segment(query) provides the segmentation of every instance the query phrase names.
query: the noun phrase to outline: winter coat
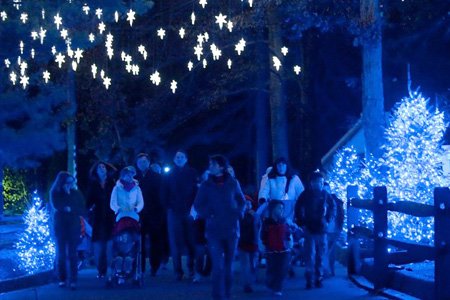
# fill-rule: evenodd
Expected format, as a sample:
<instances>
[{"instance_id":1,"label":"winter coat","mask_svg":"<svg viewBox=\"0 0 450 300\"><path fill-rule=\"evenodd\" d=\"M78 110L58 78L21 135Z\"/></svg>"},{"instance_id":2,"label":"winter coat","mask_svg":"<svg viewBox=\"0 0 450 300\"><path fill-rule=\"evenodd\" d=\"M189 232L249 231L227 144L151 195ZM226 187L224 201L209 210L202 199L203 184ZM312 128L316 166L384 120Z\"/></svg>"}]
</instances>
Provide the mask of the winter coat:
<instances>
[{"instance_id":1,"label":"winter coat","mask_svg":"<svg viewBox=\"0 0 450 300\"><path fill-rule=\"evenodd\" d=\"M106 241L111 239L115 218L114 212L110 209L110 197L115 184L114 180L108 177L103 188L101 183L96 179L90 181L87 197L87 207L92 210L92 219L90 221L93 228L92 241Z\"/></svg>"},{"instance_id":2,"label":"winter coat","mask_svg":"<svg viewBox=\"0 0 450 300\"><path fill-rule=\"evenodd\" d=\"M160 197L161 193L161 189L162 177L161 175L149 169L144 173L138 169L135 177L138 182L142 192L144 203L144 207L140 214L141 219L143 226L143 228L147 228L149 226L161 226L164 220L165 210Z\"/></svg>"},{"instance_id":3,"label":"winter coat","mask_svg":"<svg viewBox=\"0 0 450 300\"><path fill-rule=\"evenodd\" d=\"M57 238L67 234L76 234L79 236L81 232L81 225L80 216L84 215L85 211L85 200L83 196L79 190L71 190L69 194L63 191L57 192L56 191L51 194L51 203L54 213L54 232ZM70 207L70 212L65 211L65 207Z\"/></svg>"},{"instance_id":4,"label":"winter coat","mask_svg":"<svg viewBox=\"0 0 450 300\"><path fill-rule=\"evenodd\" d=\"M285 252L289 251L292 247L291 231L289 226L286 222L286 219L283 218L277 221L270 217L265 219L262 226L261 235L261 240L265 247L267 253L280 252Z\"/></svg>"},{"instance_id":5,"label":"winter coat","mask_svg":"<svg viewBox=\"0 0 450 300\"><path fill-rule=\"evenodd\" d=\"M259 199L264 198L266 201L271 200L282 200L284 203L284 215L288 222L292 222L294 215L294 210L296 201L300 195L304 191L304 187L300 179L297 175L291 175L288 188L286 190L286 185L289 179L285 176L277 176L273 178L268 178L265 182L265 184L261 186L258 197Z\"/></svg>"},{"instance_id":6,"label":"winter coat","mask_svg":"<svg viewBox=\"0 0 450 300\"><path fill-rule=\"evenodd\" d=\"M224 183L216 183L214 176L209 176L208 180L201 184L194 202L194 207L200 218L206 219L206 239L226 239L239 237L239 219L243 217L245 203L245 199L237 180L226 174Z\"/></svg>"},{"instance_id":7,"label":"winter coat","mask_svg":"<svg viewBox=\"0 0 450 300\"><path fill-rule=\"evenodd\" d=\"M113 190L111 195L110 206L116 215L116 222L120 220L123 217L130 217L138 221L139 221L139 217L138 213L143 209L144 203L142 193L137 181L135 181L136 185L129 191L125 190L123 184L118 180Z\"/></svg>"},{"instance_id":8,"label":"winter coat","mask_svg":"<svg viewBox=\"0 0 450 300\"><path fill-rule=\"evenodd\" d=\"M335 215L335 209L334 202L330 195L325 190L319 191L315 191L311 189L307 189L300 197L295 206L295 215L296 223L300 226L304 226L311 234L319 234L326 233L328 229L328 224L331 222Z\"/></svg>"},{"instance_id":9,"label":"winter coat","mask_svg":"<svg viewBox=\"0 0 450 300\"><path fill-rule=\"evenodd\" d=\"M258 250L258 246L259 234L261 224L260 219L254 212L247 211L244 216L240 221L240 236L238 246L240 250L250 252L254 252Z\"/></svg>"},{"instance_id":10,"label":"winter coat","mask_svg":"<svg viewBox=\"0 0 450 300\"><path fill-rule=\"evenodd\" d=\"M198 175L195 169L194 169L186 165L182 168L176 167L166 176L164 176L161 193L162 202L168 210L171 210L171 212L181 216L188 216L192 205L194 201L197 190Z\"/></svg>"}]
</instances>

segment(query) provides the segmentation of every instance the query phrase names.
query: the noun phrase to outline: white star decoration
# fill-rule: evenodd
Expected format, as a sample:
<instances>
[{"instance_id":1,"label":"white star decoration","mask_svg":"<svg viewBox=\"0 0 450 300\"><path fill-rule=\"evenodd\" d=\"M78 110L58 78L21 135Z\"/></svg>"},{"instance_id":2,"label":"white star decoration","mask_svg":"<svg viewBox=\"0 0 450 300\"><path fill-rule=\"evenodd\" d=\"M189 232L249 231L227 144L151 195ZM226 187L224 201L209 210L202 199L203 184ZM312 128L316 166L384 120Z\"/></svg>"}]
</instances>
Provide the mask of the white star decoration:
<instances>
[{"instance_id":1,"label":"white star decoration","mask_svg":"<svg viewBox=\"0 0 450 300\"><path fill-rule=\"evenodd\" d=\"M207 66L207 60L205 59L204 58L202 62L203 64L203 68L206 68Z\"/></svg>"},{"instance_id":2,"label":"white star decoration","mask_svg":"<svg viewBox=\"0 0 450 300\"><path fill-rule=\"evenodd\" d=\"M233 27L233 22L232 21L228 21L227 26L227 27L230 33L231 31L232 33Z\"/></svg>"},{"instance_id":3,"label":"white star decoration","mask_svg":"<svg viewBox=\"0 0 450 300\"><path fill-rule=\"evenodd\" d=\"M95 35L92 33L90 33L88 39L89 37L89 40L92 44L95 40Z\"/></svg>"},{"instance_id":4,"label":"white star decoration","mask_svg":"<svg viewBox=\"0 0 450 300\"><path fill-rule=\"evenodd\" d=\"M193 65L192 61L189 61L187 65L189 71L191 71L193 69Z\"/></svg>"},{"instance_id":5,"label":"white star decoration","mask_svg":"<svg viewBox=\"0 0 450 300\"><path fill-rule=\"evenodd\" d=\"M107 77L104 77L103 79L103 83L106 89L109 89L109 87L111 84L111 78Z\"/></svg>"},{"instance_id":6,"label":"white star decoration","mask_svg":"<svg viewBox=\"0 0 450 300\"><path fill-rule=\"evenodd\" d=\"M32 39L35 40L37 39L39 35L38 36L38 32L34 31L32 31L31 34Z\"/></svg>"},{"instance_id":7,"label":"white star decoration","mask_svg":"<svg viewBox=\"0 0 450 300\"><path fill-rule=\"evenodd\" d=\"M282 66L281 61L277 58L279 57L273 56L272 61L273 59L273 65L276 70L279 71L280 67Z\"/></svg>"},{"instance_id":8,"label":"white star decoration","mask_svg":"<svg viewBox=\"0 0 450 300\"><path fill-rule=\"evenodd\" d=\"M194 53L197 57L197 58L200 62L200 59L203 54L203 47L200 45L196 45L194 48Z\"/></svg>"},{"instance_id":9,"label":"white star decoration","mask_svg":"<svg viewBox=\"0 0 450 300\"><path fill-rule=\"evenodd\" d=\"M92 64L91 67L91 71L94 79L96 78L97 70L97 66L94 64Z\"/></svg>"},{"instance_id":10,"label":"white star decoration","mask_svg":"<svg viewBox=\"0 0 450 300\"><path fill-rule=\"evenodd\" d=\"M103 14L102 9L98 8L95 13L98 19L101 19L102 15Z\"/></svg>"},{"instance_id":11,"label":"white star decoration","mask_svg":"<svg viewBox=\"0 0 450 300\"><path fill-rule=\"evenodd\" d=\"M28 77L25 75L21 76L20 77L20 84L22 84L24 90L26 87L29 83L29 77Z\"/></svg>"},{"instance_id":12,"label":"white star decoration","mask_svg":"<svg viewBox=\"0 0 450 300\"><path fill-rule=\"evenodd\" d=\"M20 17L20 20L25 24L28 20L28 14L26 13L22 13Z\"/></svg>"},{"instance_id":13,"label":"white star decoration","mask_svg":"<svg viewBox=\"0 0 450 300\"><path fill-rule=\"evenodd\" d=\"M134 11L130 9L128 13L127 11L127 22L128 20L130 22L130 26L134 25L133 24L134 19L135 21L135 13Z\"/></svg>"},{"instance_id":14,"label":"white star decoration","mask_svg":"<svg viewBox=\"0 0 450 300\"><path fill-rule=\"evenodd\" d=\"M68 31L66 29L62 29L60 32L62 38L65 39L68 37Z\"/></svg>"},{"instance_id":15,"label":"white star decoration","mask_svg":"<svg viewBox=\"0 0 450 300\"><path fill-rule=\"evenodd\" d=\"M281 52L285 57L288 53L288 48L284 46L284 47L281 48Z\"/></svg>"},{"instance_id":16,"label":"white star decoration","mask_svg":"<svg viewBox=\"0 0 450 300\"><path fill-rule=\"evenodd\" d=\"M59 28L62 24L62 19L59 15L59 13L57 13L55 17L54 15L54 22L57 27L57 30L59 30Z\"/></svg>"},{"instance_id":17,"label":"white star decoration","mask_svg":"<svg viewBox=\"0 0 450 300\"><path fill-rule=\"evenodd\" d=\"M98 27L100 34L104 34L103 33L106 29L106 25L102 22L98 25Z\"/></svg>"},{"instance_id":18,"label":"white star decoration","mask_svg":"<svg viewBox=\"0 0 450 300\"><path fill-rule=\"evenodd\" d=\"M58 63L59 68L61 68L63 63L65 63L65 55L61 54L63 53L58 53L56 56L55 62Z\"/></svg>"},{"instance_id":19,"label":"white star decoration","mask_svg":"<svg viewBox=\"0 0 450 300\"><path fill-rule=\"evenodd\" d=\"M4 61L6 68L9 68L11 64L10 60L9 59L5 59Z\"/></svg>"},{"instance_id":20,"label":"white star decoration","mask_svg":"<svg viewBox=\"0 0 450 300\"><path fill-rule=\"evenodd\" d=\"M48 82L50 79L50 74L46 69L43 73L43 78L46 84L47 82L48 84Z\"/></svg>"},{"instance_id":21,"label":"white star decoration","mask_svg":"<svg viewBox=\"0 0 450 300\"><path fill-rule=\"evenodd\" d=\"M184 28L182 27L181 29L180 27L179 34L182 40L184 38L185 34L186 33Z\"/></svg>"},{"instance_id":22,"label":"white star decoration","mask_svg":"<svg viewBox=\"0 0 450 300\"><path fill-rule=\"evenodd\" d=\"M161 80L160 73L157 71L156 71L151 75L150 76L150 81L154 84L158 86L160 84Z\"/></svg>"},{"instance_id":23,"label":"white star decoration","mask_svg":"<svg viewBox=\"0 0 450 300\"><path fill-rule=\"evenodd\" d=\"M5 11L1 11L3 12L0 12L0 18L3 20L1 21L5 21L7 18L7 13Z\"/></svg>"},{"instance_id":24,"label":"white star decoration","mask_svg":"<svg viewBox=\"0 0 450 300\"><path fill-rule=\"evenodd\" d=\"M11 72L9 78L10 76L10 80L13 84L14 85L15 85L17 80L17 76L15 72L13 72L15 71Z\"/></svg>"},{"instance_id":25,"label":"white star decoration","mask_svg":"<svg viewBox=\"0 0 450 300\"><path fill-rule=\"evenodd\" d=\"M213 55L213 60L218 60L222 54L222 51L213 43L212 45L211 43L210 49Z\"/></svg>"},{"instance_id":26,"label":"white star decoration","mask_svg":"<svg viewBox=\"0 0 450 300\"><path fill-rule=\"evenodd\" d=\"M75 52L74 57L77 61L77 63L79 63L81 58L83 58L83 50L82 50L78 48L77 48Z\"/></svg>"},{"instance_id":27,"label":"white star decoration","mask_svg":"<svg viewBox=\"0 0 450 300\"><path fill-rule=\"evenodd\" d=\"M205 8L205 7L207 4L207 0L199 0L199 4L203 7L201 8Z\"/></svg>"},{"instance_id":28,"label":"white star decoration","mask_svg":"<svg viewBox=\"0 0 450 300\"><path fill-rule=\"evenodd\" d=\"M85 14L88 15L90 10L90 7L85 4L82 9Z\"/></svg>"},{"instance_id":29,"label":"white star decoration","mask_svg":"<svg viewBox=\"0 0 450 300\"><path fill-rule=\"evenodd\" d=\"M191 17L191 21L192 25L195 25L196 17L194 12L192 12Z\"/></svg>"},{"instance_id":30,"label":"white star decoration","mask_svg":"<svg viewBox=\"0 0 450 300\"><path fill-rule=\"evenodd\" d=\"M227 17L226 15L222 15L222 13L221 13L217 16L215 16L216 20L215 23L218 24L220 29L222 29L224 25L225 24L227 23L226 19Z\"/></svg>"},{"instance_id":31,"label":"white star decoration","mask_svg":"<svg viewBox=\"0 0 450 300\"><path fill-rule=\"evenodd\" d=\"M228 59L227 64L227 65L230 70L232 66L232 62L231 59Z\"/></svg>"},{"instance_id":32,"label":"white star decoration","mask_svg":"<svg viewBox=\"0 0 450 300\"><path fill-rule=\"evenodd\" d=\"M246 46L246 41L242 38L235 46L235 51L239 54L237 55L241 55L241 54L244 50Z\"/></svg>"},{"instance_id":33,"label":"white star decoration","mask_svg":"<svg viewBox=\"0 0 450 300\"><path fill-rule=\"evenodd\" d=\"M119 13L116 11L115 10L114 16L115 22L118 23L119 19Z\"/></svg>"},{"instance_id":34,"label":"white star decoration","mask_svg":"<svg viewBox=\"0 0 450 300\"><path fill-rule=\"evenodd\" d=\"M161 28L157 31L157 35L161 38L162 41L164 39L165 35L165 30L162 28Z\"/></svg>"},{"instance_id":35,"label":"white star decoration","mask_svg":"<svg viewBox=\"0 0 450 300\"><path fill-rule=\"evenodd\" d=\"M293 69L295 70L293 71L297 74L295 75L299 75L301 71L301 67L297 65L295 65Z\"/></svg>"},{"instance_id":36,"label":"white star decoration","mask_svg":"<svg viewBox=\"0 0 450 300\"><path fill-rule=\"evenodd\" d=\"M172 80L170 86L171 89L173 94L175 94L177 87L177 82L174 80Z\"/></svg>"}]
</instances>

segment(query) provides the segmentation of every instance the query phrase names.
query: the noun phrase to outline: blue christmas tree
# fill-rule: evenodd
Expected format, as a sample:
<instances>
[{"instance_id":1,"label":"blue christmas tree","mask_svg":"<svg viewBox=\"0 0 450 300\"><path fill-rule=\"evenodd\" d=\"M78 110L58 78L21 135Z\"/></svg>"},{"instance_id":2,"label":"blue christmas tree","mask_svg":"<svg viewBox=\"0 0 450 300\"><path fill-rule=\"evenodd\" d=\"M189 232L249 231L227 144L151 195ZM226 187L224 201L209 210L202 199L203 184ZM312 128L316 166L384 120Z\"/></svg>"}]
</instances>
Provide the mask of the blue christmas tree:
<instances>
[{"instance_id":1,"label":"blue christmas tree","mask_svg":"<svg viewBox=\"0 0 450 300\"><path fill-rule=\"evenodd\" d=\"M42 206L42 202L36 191L33 194L33 200L29 209L25 212L24 219L25 223L27 226L16 245L17 253L19 260L19 269L25 271L30 274L32 274L47 270L52 269L55 257L55 246L51 236L49 222L49 214L46 208Z\"/></svg>"}]
</instances>

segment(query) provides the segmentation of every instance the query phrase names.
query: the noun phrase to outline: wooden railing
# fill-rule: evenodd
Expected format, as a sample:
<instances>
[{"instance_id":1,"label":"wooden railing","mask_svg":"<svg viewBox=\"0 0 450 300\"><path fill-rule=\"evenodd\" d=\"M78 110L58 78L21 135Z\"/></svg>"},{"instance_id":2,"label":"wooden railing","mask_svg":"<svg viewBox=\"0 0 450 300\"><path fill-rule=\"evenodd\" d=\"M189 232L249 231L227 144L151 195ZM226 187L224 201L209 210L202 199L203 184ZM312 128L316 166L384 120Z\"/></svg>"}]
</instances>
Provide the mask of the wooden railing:
<instances>
[{"instance_id":1,"label":"wooden railing","mask_svg":"<svg viewBox=\"0 0 450 300\"><path fill-rule=\"evenodd\" d=\"M389 286L388 280L392 270L388 268L389 264L404 264L426 260L434 260L435 264L434 295L436 299L450 299L450 204L450 188L435 188L434 193L434 205L427 205L409 201L388 202L386 187L375 187L373 193L373 199L367 200L358 199L357 186L350 186L347 190L347 207L348 245L359 245L359 238L363 236L374 242L372 248L367 255L373 257L374 263L373 267L374 273L374 289L379 290ZM394 239L387 237L388 223L388 211L397 212L417 217L434 217L434 245L428 245ZM361 209L373 211L373 229L358 226L359 213ZM387 251L389 245L401 250L392 252ZM349 274L356 272L354 266L348 268Z\"/></svg>"}]
</instances>

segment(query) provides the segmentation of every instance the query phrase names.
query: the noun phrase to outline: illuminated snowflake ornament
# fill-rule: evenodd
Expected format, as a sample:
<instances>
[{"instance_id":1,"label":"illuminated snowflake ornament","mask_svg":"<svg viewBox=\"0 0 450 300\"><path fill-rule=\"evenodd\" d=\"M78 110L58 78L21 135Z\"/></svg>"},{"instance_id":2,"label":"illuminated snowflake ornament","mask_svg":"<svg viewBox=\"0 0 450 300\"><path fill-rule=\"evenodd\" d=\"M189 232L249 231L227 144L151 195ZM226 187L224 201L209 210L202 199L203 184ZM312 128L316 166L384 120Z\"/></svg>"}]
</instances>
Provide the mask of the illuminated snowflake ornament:
<instances>
[{"instance_id":1,"label":"illuminated snowflake ornament","mask_svg":"<svg viewBox=\"0 0 450 300\"><path fill-rule=\"evenodd\" d=\"M301 67L297 65L295 65L294 68L293 68L296 75L299 75L301 71Z\"/></svg>"},{"instance_id":2,"label":"illuminated snowflake ornament","mask_svg":"<svg viewBox=\"0 0 450 300\"><path fill-rule=\"evenodd\" d=\"M172 80L170 86L171 89L173 94L175 94L177 87L177 82L174 80Z\"/></svg>"},{"instance_id":3,"label":"illuminated snowflake ornament","mask_svg":"<svg viewBox=\"0 0 450 300\"><path fill-rule=\"evenodd\" d=\"M20 83L23 87L23 89L27 89L26 88L29 83L29 77L25 75L21 76L20 77Z\"/></svg>"},{"instance_id":4,"label":"illuminated snowflake ornament","mask_svg":"<svg viewBox=\"0 0 450 300\"><path fill-rule=\"evenodd\" d=\"M285 46L281 48L281 53L284 55L282 56L286 56L288 53L289 52L287 46L286 48Z\"/></svg>"},{"instance_id":5,"label":"illuminated snowflake ornament","mask_svg":"<svg viewBox=\"0 0 450 300\"><path fill-rule=\"evenodd\" d=\"M6 21L7 19L7 13L5 11L1 11L0 14L0 18L3 20L1 21Z\"/></svg>"},{"instance_id":6,"label":"illuminated snowflake ornament","mask_svg":"<svg viewBox=\"0 0 450 300\"><path fill-rule=\"evenodd\" d=\"M150 75L150 80L153 84L157 86L161 83L161 79L160 74L158 71L155 71L154 73Z\"/></svg>"},{"instance_id":7,"label":"illuminated snowflake ornament","mask_svg":"<svg viewBox=\"0 0 450 300\"><path fill-rule=\"evenodd\" d=\"M164 39L166 32L163 28L159 28L161 29L158 29L157 34L160 38L162 40Z\"/></svg>"},{"instance_id":8,"label":"illuminated snowflake ornament","mask_svg":"<svg viewBox=\"0 0 450 300\"><path fill-rule=\"evenodd\" d=\"M186 33L185 29L182 27L181 29L180 27L179 34L180 38L183 39Z\"/></svg>"},{"instance_id":9,"label":"illuminated snowflake ornament","mask_svg":"<svg viewBox=\"0 0 450 300\"><path fill-rule=\"evenodd\" d=\"M55 62L58 63L58 67L61 68L63 63L65 63L65 55L61 54L63 53L59 53L56 55Z\"/></svg>"},{"instance_id":10,"label":"illuminated snowflake ornament","mask_svg":"<svg viewBox=\"0 0 450 300\"><path fill-rule=\"evenodd\" d=\"M59 28L62 24L62 19L59 14L58 12L54 17L54 24L56 25L57 29L58 31L59 29Z\"/></svg>"},{"instance_id":11,"label":"illuminated snowflake ornament","mask_svg":"<svg viewBox=\"0 0 450 300\"><path fill-rule=\"evenodd\" d=\"M205 8L205 7L207 4L207 0L199 0L199 4L203 7L201 8Z\"/></svg>"},{"instance_id":12,"label":"illuminated snowflake ornament","mask_svg":"<svg viewBox=\"0 0 450 300\"><path fill-rule=\"evenodd\" d=\"M50 74L46 69L43 73L43 78L46 84L47 82L48 84L48 82L50 79Z\"/></svg>"},{"instance_id":13,"label":"illuminated snowflake ornament","mask_svg":"<svg viewBox=\"0 0 450 300\"><path fill-rule=\"evenodd\" d=\"M103 78L103 84L108 91L110 84L111 86L111 78L110 78L106 76L104 77Z\"/></svg>"},{"instance_id":14,"label":"illuminated snowflake ornament","mask_svg":"<svg viewBox=\"0 0 450 300\"><path fill-rule=\"evenodd\" d=\"M215 23L218 24L220 29L224 28L223 27L227 22L226 20L227 16L222 14L223 13L219 13L219 15L214 17L216 18L216 19Z\"/></svg>"},{"instance_id":15,"label":"illuminated snowflake ornament","mask_svg":"<svg viewBox=\"0 0 450 300\"><path fill-rule=\"evenodd\" d=\"M282 65L281 62L278 57L274 56L273 55L272 62L273 60L273 65L276 70L279 71Z\"/></svg>"},{"instance_id":16,"label":"illuminated snowflake ornament","mask_svg":"<svg viewBox=\"0 0 450 300\"><path fill-rule=\"evenodd\" d=\"M133 21L136 19L135 16L136 13L132 10L130 9L128 13L127 11L127 21L131 22L130 23L130 27L131 26L133 25Z\"/></svg>"},{"instance_id":17,"label":"illuminated snowflake ornament","mask_svg":"<svg viewBox=\"0 0 450 300\"><path fill-rule=\"evenodd\" d=\"M106 30L106 26L104 22L101 22L98 26L99 33L102 34L104 34L102 33Z\"/></svg>"},{"instance_id":18,"label":"illuminated snowflake ornament","mask_svg":"<svg viewBox=\"0 0 450 300\"><path fill-rule=\"evenodd\" d=\"M97 67L95 64L92 64L91 66L91 70L94 80L96 77L98 68Z\"/></svg>"},{"instance_id":19,"label":"illuminated snowflake ornament","mask_svg":"<svg viewBox=\"0 0 450 300\"><path fill-rule=\"evenodd\" d=\"M193 62L191 61L189 61L187 65L188 70L191 71L192 71L193 67Z\"/></svg>"}]
</instances>

